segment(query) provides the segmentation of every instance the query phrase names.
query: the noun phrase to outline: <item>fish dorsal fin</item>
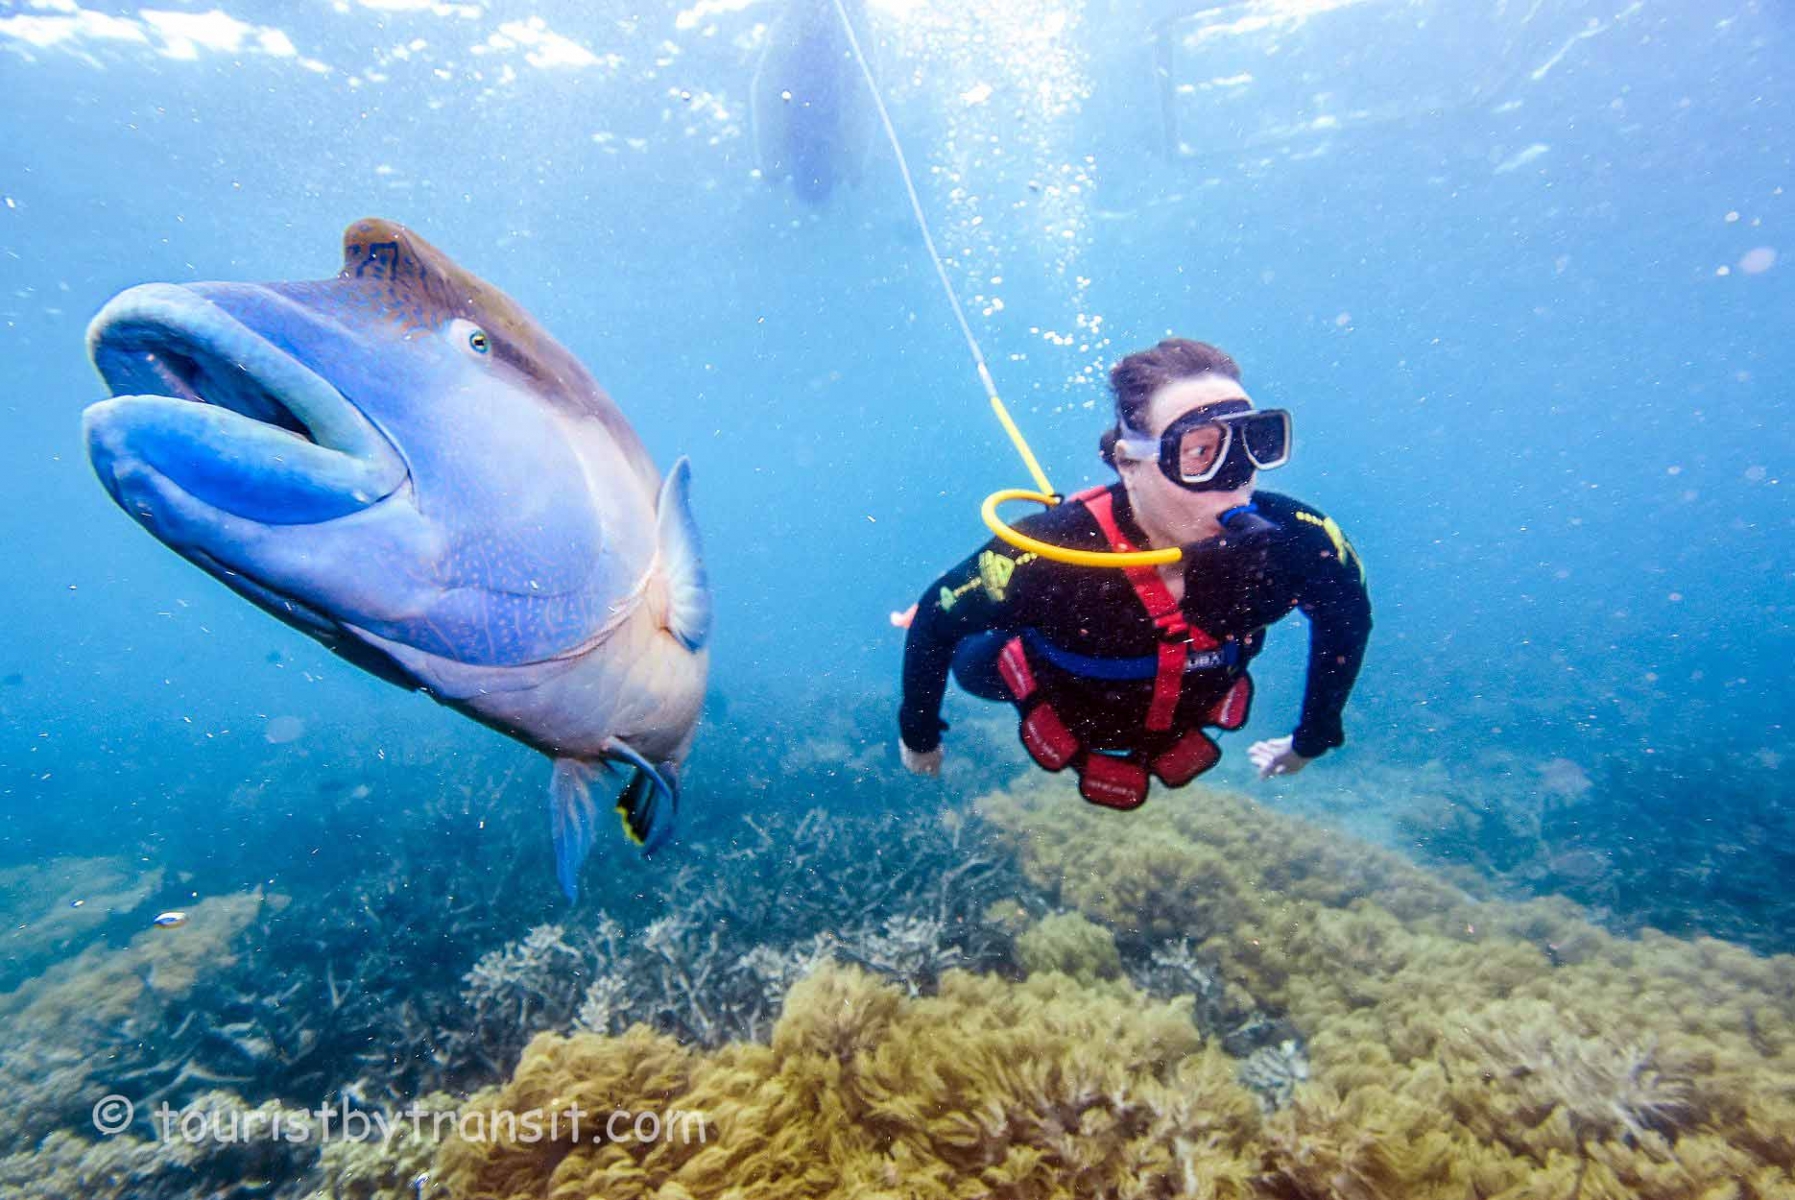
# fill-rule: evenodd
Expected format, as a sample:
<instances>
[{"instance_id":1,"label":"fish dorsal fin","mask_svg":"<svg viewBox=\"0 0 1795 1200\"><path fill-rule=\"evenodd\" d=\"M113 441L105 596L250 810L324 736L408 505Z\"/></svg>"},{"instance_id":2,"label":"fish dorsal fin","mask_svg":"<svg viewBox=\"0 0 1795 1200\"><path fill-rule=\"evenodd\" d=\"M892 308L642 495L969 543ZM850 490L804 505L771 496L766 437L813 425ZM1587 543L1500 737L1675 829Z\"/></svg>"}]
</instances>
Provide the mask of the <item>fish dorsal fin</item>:
<instances>
[{"instance_id":1,"label":"fish dorsal fin","mask_svg":"<svg viewBox=\"0 0 1795 1200\"><path fill-rule=\"evenodd\" d=\"M691 472L688 459L681 457L674 465L661 489L657 505L657 539L660 568L667 586L668 607L667 628L687 649L698 650L708 639L712 617L712 609L697 527L690 508L689 493Z\"/></svg>"},{"instance_id":2,"label":"fish dorsal fin","mask_svg":"<svg viewBox=\"0 0 1795 1200\"><path fill-rule=\"evenodd\" d=\"M352 223L343 234L343 264L338 279L370 291L375 316L408 328L435 328L456 317L471 321L490 336L495 358L527 377L545 401L601 423L622 448L646 488L653 488L657 474L640 440L616 406L579 361L510 296L461 266L414 231L389 220L370 218Z\"/></svg>"}]
</instances>

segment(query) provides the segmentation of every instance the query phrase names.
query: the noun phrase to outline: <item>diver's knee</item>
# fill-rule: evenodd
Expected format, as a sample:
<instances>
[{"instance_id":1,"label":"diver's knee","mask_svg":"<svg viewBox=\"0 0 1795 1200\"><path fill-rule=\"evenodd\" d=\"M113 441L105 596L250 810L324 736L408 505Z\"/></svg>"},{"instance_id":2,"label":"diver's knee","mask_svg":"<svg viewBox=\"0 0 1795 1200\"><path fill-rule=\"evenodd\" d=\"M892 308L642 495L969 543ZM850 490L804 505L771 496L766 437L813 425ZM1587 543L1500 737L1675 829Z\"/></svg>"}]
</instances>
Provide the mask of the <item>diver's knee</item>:
<instances>
[{"instance_id":1,"label":"diver's knee","mask_svg":"<svg viewBox=\"0 0 1795 1200\"><path fill-rule=\"evenodd\" d=\"M965 639L956 647L952 661L952 676L961 689L980 699L1006 702L1010 697L998 670L998 658L1009 635L994 633L985 633Z\"/></svg>"}]
</instances>

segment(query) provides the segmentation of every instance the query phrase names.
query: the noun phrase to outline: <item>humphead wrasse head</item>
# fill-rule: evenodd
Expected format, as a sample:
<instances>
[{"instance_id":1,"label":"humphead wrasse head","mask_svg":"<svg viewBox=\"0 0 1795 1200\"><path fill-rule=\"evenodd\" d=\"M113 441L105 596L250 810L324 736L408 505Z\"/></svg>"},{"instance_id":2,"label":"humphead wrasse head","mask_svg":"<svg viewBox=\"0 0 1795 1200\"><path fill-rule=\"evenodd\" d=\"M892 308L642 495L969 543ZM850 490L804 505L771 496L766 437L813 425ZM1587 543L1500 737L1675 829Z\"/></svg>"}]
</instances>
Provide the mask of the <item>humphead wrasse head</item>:
<instances>
[{"instance_id":1,"label":"humphead wrasse head","mask_svg":"<svg viewBox=\"0 0 1795 1200\"><path fill-rule=\"evenodd\" d=\"M622 760L671 775L689 747L702 693L709 606L687 503L683 460L663 485L637 434L581 364L514 302L402 226L368 219L344 232L342 272L328 281L139 285L111 300L89 327L89 352L114 397L87 408L84 424L90 460L115 501L159 539L257 604L383 677L419 687L558 758L589 765Z\"/></svg>"}]
</instances>

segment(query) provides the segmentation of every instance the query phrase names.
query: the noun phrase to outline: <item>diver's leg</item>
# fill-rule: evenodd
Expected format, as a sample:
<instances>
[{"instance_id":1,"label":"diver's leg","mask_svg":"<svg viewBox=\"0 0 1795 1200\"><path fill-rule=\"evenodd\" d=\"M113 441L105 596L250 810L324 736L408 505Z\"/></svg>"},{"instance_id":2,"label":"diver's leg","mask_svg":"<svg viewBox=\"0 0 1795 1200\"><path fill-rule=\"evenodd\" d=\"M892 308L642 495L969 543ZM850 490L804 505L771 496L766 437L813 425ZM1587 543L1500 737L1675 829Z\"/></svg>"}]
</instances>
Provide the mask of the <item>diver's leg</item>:
<instances>
[{"instance_id":1,"label":"diver's leg","mask_svg":"<svg viewBox=\"0 0 1795 1200\"><path fill-rule=\"evenodd\" d=\"M987 632L963 639L956 647L952 660L953 678L963 690L978 698L996 701L1008 701L1012 698L998 671L998 658L1004 646L1015 635L1005 632Z\"/></svg>"}]
</instances>

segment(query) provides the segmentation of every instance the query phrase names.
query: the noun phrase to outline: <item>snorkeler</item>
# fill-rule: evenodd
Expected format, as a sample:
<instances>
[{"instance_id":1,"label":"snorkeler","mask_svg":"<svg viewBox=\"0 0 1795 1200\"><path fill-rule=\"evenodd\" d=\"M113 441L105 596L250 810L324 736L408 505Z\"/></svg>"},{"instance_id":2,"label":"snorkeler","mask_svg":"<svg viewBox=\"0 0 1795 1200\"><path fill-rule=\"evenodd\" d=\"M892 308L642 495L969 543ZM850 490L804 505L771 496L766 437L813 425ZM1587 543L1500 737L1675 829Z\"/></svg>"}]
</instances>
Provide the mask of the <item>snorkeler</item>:
<instances>
[{"instance_id":1,"label":"snorkeler","mask_svg":"<svg viewBox=\"0 0 1795 1200\"><path fill-rule=\"evenodd\" d=\"M1054 545L1103 551L1180 547L1180 561L1161 567L1090 567L1056 562L995 539L933 583L909 616L899 723L903 764L916 774L937 775L942 761L940 710L949 673L973 696L1017 704L1022 742L1035 761L1050 771L1073 769L1088 802L1122 810L1140 806L1153 778L1178 788L1216 764L1221 750L1204 729L1238 730L1246 719L1253 689L1247 672L1268 627L1300 607L1312 625L1302 717L1291 735L1255 743L1248 753L1261 778L1292 774L1344 740L1341 714L1359 670L1372 622L1362 562L1332 519L1286 496L1254 490L1257 471L1284 465L1290 454L1290 414L1253 408L1233 358L1210 344L1170 338L1121 360L1111 372L1116 424L1101 437L1101 455L1121 476L1118 484L1090 489L1017 524L1018 531Z\"/></svg>"}]
</instances>

